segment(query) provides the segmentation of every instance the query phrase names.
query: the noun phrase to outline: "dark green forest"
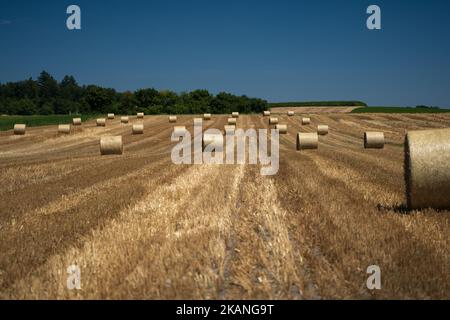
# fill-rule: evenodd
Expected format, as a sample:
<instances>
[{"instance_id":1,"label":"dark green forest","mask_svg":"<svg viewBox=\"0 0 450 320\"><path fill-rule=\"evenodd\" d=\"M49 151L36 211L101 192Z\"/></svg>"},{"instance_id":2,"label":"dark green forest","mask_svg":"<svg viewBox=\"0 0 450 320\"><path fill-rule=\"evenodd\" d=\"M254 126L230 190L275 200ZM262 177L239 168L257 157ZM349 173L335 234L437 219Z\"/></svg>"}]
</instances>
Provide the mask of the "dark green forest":
<instances>
[{"instance_id":1,"label":"dark green forest","mask_svg":"<svg viewBox=\"0 0 450 320\"><path fill-rule=\"evenodd\" d=\"M152 88L140 89L133 92L119 92L110 88L105 88L95 85L79 85L73 76L66 75L59 83L49 72L42 71L36 81L32 78L23 81L0 84L0 114L14 115L91 114L102 114L110 112L120 114L133 114L137 112L143 112L147 114L199 114L207 112L218 114L226 114L236 111L243 113L259 113L266 109L268 105L265 100L243 96L238 96L224 92L214 95L205 90L197 90L190 92L177 93L168 90L160 91Z\"/></svg>"}]
</instances>

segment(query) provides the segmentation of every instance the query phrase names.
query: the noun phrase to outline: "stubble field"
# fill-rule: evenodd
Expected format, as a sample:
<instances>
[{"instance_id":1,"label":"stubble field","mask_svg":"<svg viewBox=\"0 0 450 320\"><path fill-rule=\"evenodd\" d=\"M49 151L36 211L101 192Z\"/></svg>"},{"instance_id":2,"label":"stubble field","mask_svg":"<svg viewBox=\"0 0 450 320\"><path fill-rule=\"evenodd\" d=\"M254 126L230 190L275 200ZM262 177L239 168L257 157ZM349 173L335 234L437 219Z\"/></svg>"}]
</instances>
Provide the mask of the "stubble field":
<instances>
[{"instance_id":1,"label":"stubble field","mask_svg":"<svg viewBox=\"0 0 450 320\"><path fill-rule=\"evenodd\" d=\"M293 117L278 115L281 123L288 124L288 135L280 135L280 167L277 176L261 176L258 165L173 165L170 156L174 143L170 139L173 127L164 116L145 117L145 134L133 136L130 129L135 117L125 126L118 117L103 128L97 128L92 120L69 136L57 136L55 126L28 128L26 136L13 136L11 131L0 133L0 298L55 299L322 299L345 298L368 299L450 298L450 211L425 210L408 212L404 209L403 144L405 130L450 127L450 114L410 115L357 114L311 114L311 126L302 126L300 114ZM320 138L319 150L295 151L295 134L300 131L315 131L318 124L329 124L330 134ZM123 156L100 156L98 140L104 134L123 136L125 149ZM387 142L384 150L363 150L362 135L367 130L384 131ZM370 291L366 288L366 268L371 265L381 266L382 290ZM242 115L238 120L238 128L268 128L268 119L258 115ZM72 264L81 268L81 290L67 290L67 269ZM213 116L213 120L204 122L204 127L223 129L228 116ZM179 116L177 125L185 125L193 133L193 116Z\"/></svg>"}]
</instances>

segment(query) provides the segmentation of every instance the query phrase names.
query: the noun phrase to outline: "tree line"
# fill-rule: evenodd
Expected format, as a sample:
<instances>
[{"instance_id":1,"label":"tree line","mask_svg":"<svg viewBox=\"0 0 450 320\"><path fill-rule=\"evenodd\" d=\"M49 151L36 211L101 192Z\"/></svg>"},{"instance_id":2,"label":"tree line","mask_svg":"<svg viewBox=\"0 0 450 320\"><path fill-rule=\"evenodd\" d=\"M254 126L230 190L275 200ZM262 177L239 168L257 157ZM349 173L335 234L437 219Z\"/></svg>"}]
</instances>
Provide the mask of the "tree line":
<instances>
[{"instance_id":1,"label":"tree line","mask_svg":"<svg viewBox=\"0 0 450 320\"><path fill-rule=\"evenodd\" d=\"M243 113L259 113L266 109L268 105L265 100L244 96L238 96L224 92L214 95L205 90L195 90L191 92L176 93L168 90L159 91L153 88L140 89L135 91L118 92L110 88L105 88L95 85L80 86L73 76L67 75L59 82L46 71L42 71L36 80L30 79L17 82L0 83L0 114L17 115L86 114L102 114L111 112L119 114L133 114L137 112L143 112L147 114L199 114L203 113L226 114L236 111Z\"/></svg>"}]
</instances>

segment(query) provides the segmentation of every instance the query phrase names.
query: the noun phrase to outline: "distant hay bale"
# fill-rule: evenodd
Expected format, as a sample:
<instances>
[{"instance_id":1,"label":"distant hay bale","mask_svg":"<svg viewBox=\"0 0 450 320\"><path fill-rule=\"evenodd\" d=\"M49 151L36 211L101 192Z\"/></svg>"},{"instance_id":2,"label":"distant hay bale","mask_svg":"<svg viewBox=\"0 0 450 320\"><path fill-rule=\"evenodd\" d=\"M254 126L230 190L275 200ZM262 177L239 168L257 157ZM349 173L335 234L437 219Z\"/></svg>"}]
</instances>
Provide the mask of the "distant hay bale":
<instances>
[{"instance_id":1,"label":"distant hay bale","mask_svg":"<svg viewBox=\"0 0 450 320\"><path fill-rule=\"evenodd\" d=\"M144 117L144 113L142 112L138 113L137 114L137 118L139 119L143 119Z\"/></svg>"},{"instance_id":2,"label":"distant hay bale","mask_svg":"<svg viewBox=\"0 0 450 320\"><path fill-rule=\"evenodd\" d=\"M450 209L450 129L439 129L419 131L409 131L406 135L404 149L404 173L406 188L406 193L407 205L409 209L420 209L425 208L446 209Z\"/></svg>"},{"instance_id":3,"label":"distant hay bale","mask_svg":"<svg viewBox=\"0 0 450 320\"><path fill-rule=\"evenodd\" d=\"M286 134L287 132L287 125L283 124L277 124L276 126L276 130L278 130L280 134Z\"/></svg>"},{"instance_id":4,"label":"distant hay bale","mask_svg":"<svg viewBox=\"0 0 450 320\"><path fill-rule=\"evenodd\" d=\"M26 124L15 124L14 127L14 135L25 135L26 131Z\"/></svg>"},{"instance_id":5,"label":"distant hay bale","mask_svg":"<svg viewBox=\"0 0 450 320\"><path fill-rule=\"evenodd\" d=\"M274 125L278 124L278 118L272 117L270 118L269 119L269 123L270 125Z\"/></svg>"},{"instance_id":6,"label":"distant hay bale","mask_svg":"<svg viewBox=\"0 0 450 320\"><path fill-rule=\"evenodd\" d=\"M96 120L96 125L99 126L105 127L106 125L106 119L104 118L100 118Z\"/></svg>"},{"instance_id":7,"label":"distant hay bale","mask_svg":"<svg viewBox=\"0 0 450 320\"><path fill-rule=\"evenodd\" d=\"M202 125L203 121L202 118L194 118L193 123L194 121L194 126L198 126Z\"/></svg>"},{"instance_id":8,"label":"distant hay bale","mask_svg":"<svg viewBox=\"0 0 450 320\"><path fill-rule=\"evenodd\" d=\"M236 125L237 123L237 119L235 118L229 118L227 123L229 124L227 125Z\"/></svg>"},{"instance_id":9,"label":"distant hay bale","mask_svg":"<svg viewBox=\"0 0 450 320\"><path fill-rule=\"evenodd\" d=\"M224 128L224 132L225 136L226 134L230 135L234 134L236 129L235 125L225 125Z\"/></svg>"},{"instance_id":10,"label":"distant hay bale","mask_svg":"<svg viewBox=\"0 0 450 320\"><path fill-rule=\"evenodd\" d=\"M206 113L203 115L203 119L206 120L211 120L212 117L210 113Z\"/></svg>"},{"instance_id":11,"label":"distant hay bale","mask_svg":"<svg viewBox=\"0 0 450 320\"><path fill-rule=\"evenodd\" d=\"M177 135L184 135L186 132L187 131L185 126L175 126L174 129L174 133Z\"/></svg>"},{"instance_id":12,"label":"distant hay bale","mask_svg":"<svg viewBox=\"0 0 450 320\"><path fill-rule=\"evenodd\" d=\"M205 147L213 143L217 140L218 141L223 141L222 135L218 134L204 133L202 139L202 147L204 151ZM220 149L221 146L217 146L217 149ZM218 151L222 151L220 150L215 150Z\"/></svg>"},{"instance_id":13,"label":"distant hay bale","mask_svg":"<svg viewBox=\"0 0 450 320\"><path fill-rule=\"evenodd\" d=\"M129 117L127 116L122 116L121 119L121 123L126 124L129 122Z\"/></svg>"},{"instance_id":14,"label":"distant hay bale","mask_svg":"<svg viewBox=\"0 0 450 320\"><path fill-rule=\"evenodd\" d=\"M80 118L73 118L72 123L74 126L80 126L82 123L82 119Z\"/></svg>"},{"instance_id":15,"label":"distant hay bale","mask_svg":"<svg viewBox=\"0 0 450 320\"><path fill-rule=\"evenodd\" d=\"M101 137L100 142L100 147L101 155L119 155L123 154L123 148L122 137L120 136L104 136L106 137Z\"/></svg>"},{"instance_id":16,"label":"distant hay bale","mask_svg":"<svg viewBox=\"0 0 450 320\"><path fill-rule=\"evenodd\" d=\"M232 112L232 117L234 118L238 118L239 116L239 112Z\"/></svg>"},{"instance_id":17,"label":"distant hay bale","mask_svg":"<svg viewBox=\"0 0 450 320\"><path fill-rule=\"evenodd\" d=\"M177 122L177 117L175 116L169 116L169 123L173 123Z\"/></svg>"},{"instance_id":18,"label":"distant hay bale","mask_svg":"<svg viewBox=\"0 0 450 320\"><path fill-rule=\"evenodd\" d=\"M270 116L271 114L271 112L269 111L263 111L263 116Z\"/></svg>"},{"instance_id":19,"label":"distant hay bale","mask_svg":"<svg viewBox=\"0 0 450 320\"><path fill-rule=\"evenodd\" d=\"M309 118L302 118L302 125L309 125L311 123L311 119Z\"/></svg>"},{"instance_id":20,"label":"distant hay bale","mask_svg":"<svg viewBox=\"0 0 450 320\"><path fill-rule=\"evenodd\" d=\"M295 112L293 111L288 111L287 114L289 116L294 116L295 114Z\"/></svg>"},{"instance_id":21,"label":"distant hay bale","mask_svg":"<svg viewBox=\"0 0 450 320\"><path fill-rule=\"evenodd\" d=\"M313 149L317 149L318 147L318 135L315 131L314 133L299 132L297 135L297 150Z\"/></svg>"},{"instance_id":22,"label":"distant hay bale","mask_svg":"<svg viewBox=\"0 0 450 320\"><path fill-rule=\"evenodd\" d=\"M329 133L329 129L328 125L318 125L317 130L318 134L321 135L327 135Z\"/></svg>"},{"instance_id":23,"label":"distant hay bale","mask_svg":"<svg viewBox=\"0 0 450 320\"><path fill-rule=\"evenodd\" d=\"M142 124L133 124L132 129L132 134L134 135L139 134L143 134L144 132L144 125Z\"/></svg>"},{"instance_id":24,"label":"distant hay bale","mask_svg":"<svg viewBox=\"0 0 450 320\"><path fill-rule=\"evenodd\" d=\"M369 149L383 149L384 147L385 142L384 133L382 132L365 132L364 135L364 148Z\"/></svg>"},{"instance_id":25,"label":"distant hay bale","mask_svg":"<svg viewBox=\"0 0 450 320\"><path fill-rule=\"evenodd\" d=\"M113 120L115 117L114 113L108 113L107 117L109 121L110 120Z\"/></svg>"},{"instance_id":26,"label":"distant hay bale","mask_svg":"<svg viewBox=\"0 0 450 320\"><path fill-rule=\"evenodd\" d=\"M62 125L58 125L58 133L61 134L70 134L71 130L71 126L68 124L64 124Z\"/></svg>"}]
</instances>

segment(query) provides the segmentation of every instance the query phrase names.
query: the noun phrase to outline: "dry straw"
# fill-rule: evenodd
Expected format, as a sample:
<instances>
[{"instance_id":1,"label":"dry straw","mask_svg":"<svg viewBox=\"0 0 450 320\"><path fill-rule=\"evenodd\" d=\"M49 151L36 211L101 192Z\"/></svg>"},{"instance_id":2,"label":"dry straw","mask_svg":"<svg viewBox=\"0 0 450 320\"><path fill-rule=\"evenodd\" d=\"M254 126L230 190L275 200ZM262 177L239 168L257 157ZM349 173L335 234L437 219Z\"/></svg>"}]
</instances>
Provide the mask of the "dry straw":
<instances>
[{"instance_id":1,"label":"dry straw","mask_svg":"<svg viewBox=\"0 0 450 320\"><path fill-rule=\"evenodd\" d=\"M409 131L406 135L404 149L404 172L406 188L406 196L408 208L413 209L429 208L446 209L450 209L450 129L441 129L418 131Z\"/></svg>"},{"instance_id":2,"label":"dry straw","mask_svg":"<svg viewBox=\"0 0 450 320\"><path fill-rule=\"evenodd\" d=\"M24 135L26 132L26 125L24 124L15 124L14 127L14 135Z\"/></svg>"},{"instance_id":3,"label":"dry straw","mask_svg":"<svg viewBox=\"0 0 450 320\"><path fill-rule=\"evenodd\" d=\"M133 135L138 134L143 134L144 132L144 125L142 124L134 124L132 127L132 133Z\"/></svg>"},{"instance_id":4,"label":"dry straw","mask_svg":"<svg viewBox=\"0 0 450 320\"><path fill-rule=\"evenodd\" d=\"M287 114L289 116L294 116L295 115L294 111L288 111Z\"/></svg>"},{"instance_id":5,"label":"dry straw","mask_svg":"<svg viewBox=\"0 0 450 320\"><path fill-rule=\"evenodd\" d=\"M129 117L127 116L122 116L121 119L121 123L127 124L129 121Z\"/></svg>"},{"instance_id":6,"label":"dry straw","mask_svg":"<svg viewBox=\"0 0 450 320\"><path fill-rule=\"evenodd\" d=\"M96 120L96 125L99 126L105 127L106 125L106 119L102 118L100 118Z\"/></svg>"},{"instance_id":7,"label":"dry straw","mask_svg":"<svg viewBox=\"0 0 450 320\"><path fill-rule=\"evenodd\" d=\"M270 116L271 114L271 112L269 111L263 111L263 116Z\"/></svg>"},{"instance_id":8,"label":"dry straw","mask_svg":"<svg viewBox=\"0 0 450 320\"><path fill-rule=\"evenodd\" d=\"M287 125L283 124L277 124L276 126L276 130L278 130L280 134L286 134L287 132Z\"/></svg>"},{"instance_id":9,"label":"dry straw","mask_svg":"<svg viewBox=\"0 0 450 320\"><path fill-rule=\"evenodd\" d=\"M80 118L73 118L72 123L74 126L80 126L82 123L82 119Z\"/></svg>"},{"instance_id":10,"label":"dry straw","mask_svg":"<svg viewBox=\"0 0 450 320\"><path fill-rule=\"evenodd\" d=\"M318 135L316 132L312 133L299 132L297 135L297 150L313 149L317 149L318 147Z\"/></svg>"},{"instance_id":11,"label":"dry straw","mask_svg":"<svg viewBox=\"0 0 450 320\"><path fill-rule=\"evenodd\" d=\"M114 113L108 113L107 117L109 121L110 120L113 120L115 117Z\"/></svg>"},{"instance_id":12,"label":"dry straw","mask_svg":"<svg viewBox=\"0 0 450 320\"><path fill-rule=\"evenodd\" d=\"M318 134L321 135L327 135L329 133L329 129L328 125L318 125L317 130Z\"/></svg>"},{"instance_id":13,"label":"dry straw","mask_svg":"<svg viewBox=\"0 0 450 320\"><path fill-rule=\"evenodd\" d=\"M311 123L311 119L309 118L302 118L302 125L309 125Z\"/></svg>"},{"instance_id":14,"label":"dry straw","mask_svg":"<svg viewBox=\"0 0 450 320\"><path fill-rule=\"evenodd\" d=\"M169 121L170 123L174 123L177 122L177 117L175 116L169 116Z\"/></svg>"},{"instance_id":15,"label":"dry straw","mask_svg":"<svg viewBox=\"0 0 450 320\"><path fill-rule=\"evenodd\" d=\"M137 113L137 118L139 119L143 119L144 118L144 114L142 111L141 113Z\"/></svg>"},{"instance_id":16,"label":"dry straw","mask_svg":"<svg viewBox=\"0 0 450 320\"><path fill-rule=\"evenodd\" d=\"M382 132L365 132L364 135L364 148L369 149L383 149L384 147L385 142L384 133Z\"/></svg>"},{"instance_id":17,"label":"dry straw","mask_svg":"<svg viewBox=\"0 0 450 320\"><path fill-rule=\"evenodd\" d=\"M206 120L211 120L212 117L210 113L206 113L203 115L203 119Z\"/></svg>"},{"instance_id":18,"label":"dry straw","mask_svg":"<svg viewBox=\"0 0 450 320\"><path fill-rule=\"evenodd\" d=\"M205 133L203 134L202 143L203 150L205 147L215 142L215 141L222 142L223 142L223 140L222 135L218 134L216 134ZM221 145L217 145L214 147L216 147L215 151L221 151Z\"/></svg>"},{"instance_id":19,"label":"dry straw","mask_svg":"<svg viewBox=\"0 0 450 320\"><path fill-rule=\"evenodd\" d=\"M233 112L232 115L233 118L238 118L239 116L239 112Z\"/></svg>"},{"instance_id":20,"label":"dry straw","mask_svg":"<svg viewBox=\"0 0 450 320\"><path fill-rule=\"evenodd\" d=\"M68 124L64 124L62 125L58 125L58 133L61 134L70 134L71 130L71 126Z\"/></svg>"},{"instance_id":21,"label":"dry straw","mask_svg":"<svg viewBox=\"0 0 450 320\"><path fill-rule=\"evenodd\" d=\"M100 142L100 149L101 155L119 155L123 154L123 148L122 137L120 136L104 136L106 137L101 137Z\"/></svg>"},{"instance_id":22,"label":"dry straw","mask_svg":"<svg viewBox=\"0 0 450 320\"><path fill-rule=\"evenodd\" d=\"M236 125L237 123L237 122L236 118L228 118L228 125Z\"/></svg>"},{"instance_id":23,"label":"dry straw","mask_svg":"<svg viewBox=\"0 0 450 320\"><path fill-rule=\"evenodd\" d=\"M274 125L278 124L278 118L271 117L270 119L269 117L269 123L270 125Z\"/></svg>"},{"instance_id":24,"label":"dry straw","mask_svg":"<svg viewBox=\"0 0 450 320\"><path fill-rule=\"evenodd\" d=\"M184 135L186 132L186 127L184 126L175 126L174 129L174 133L177 135Z\"/></svg>"},{"instance_id":25,"label":"dry straw","mask_svg":"<svg viewBox=\"0 0 450 320\"><path fill-rule=\"evenodd\" d=\"M226 134L230 135L234 134L236 128L235 125L225 125L224 128L224 134Z\"/></svg>"}]
</instances>

